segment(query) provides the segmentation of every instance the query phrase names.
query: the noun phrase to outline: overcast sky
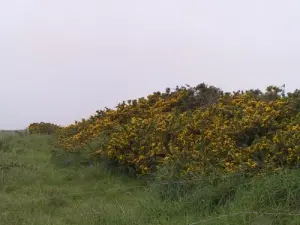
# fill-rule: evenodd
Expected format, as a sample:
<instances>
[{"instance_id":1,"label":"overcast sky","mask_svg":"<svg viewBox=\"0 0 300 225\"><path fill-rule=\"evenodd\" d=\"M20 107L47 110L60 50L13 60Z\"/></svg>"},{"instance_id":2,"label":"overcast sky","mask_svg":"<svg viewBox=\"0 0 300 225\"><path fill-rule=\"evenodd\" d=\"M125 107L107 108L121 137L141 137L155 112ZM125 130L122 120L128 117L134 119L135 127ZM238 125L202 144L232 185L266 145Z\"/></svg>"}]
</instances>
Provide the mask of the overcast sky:
<instances>
[{"instance_id":1,"label":"overcast sky","mask_svg":"<svg viewBox=\"0 0 300 225\"><path fill-rule=\"evenodd\" d=\"M64 125L88 116L105 106L112 107L124 100L145 96L154 91L163 91L167 87L187 84L194 85L204 82L221 88L226 91L254 88L263 89L270 84L279 85L286 84L287 90L292 91L300 87L300 0L294 0L178 0L0 0L0 129L12 129L25 128L30 122L41 121L52 122Z\"/></svg>"}]
</instances>

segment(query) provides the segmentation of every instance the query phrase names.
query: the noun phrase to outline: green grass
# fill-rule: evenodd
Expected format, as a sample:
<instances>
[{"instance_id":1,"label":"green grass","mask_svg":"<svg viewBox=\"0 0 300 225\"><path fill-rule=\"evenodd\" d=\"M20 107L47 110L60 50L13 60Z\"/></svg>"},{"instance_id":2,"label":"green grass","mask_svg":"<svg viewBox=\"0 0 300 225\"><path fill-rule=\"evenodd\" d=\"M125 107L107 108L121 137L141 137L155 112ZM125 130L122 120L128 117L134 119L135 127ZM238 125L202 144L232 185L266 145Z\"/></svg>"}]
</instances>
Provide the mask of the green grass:
<instances>
[{"instance_id":1,"label":"green grass","mask_svg":"<svg viewBox=\"0 0 300 225\"><path fill-rule=\"evenodd\" d=\"M211 177L204 177L191 184L173 183L167 184L154 181L147 185L144 181L135 179L115 171L106 169L103 164L93 164L92 166L80 165L78 159L72 158L71 165L64 165L69 156L53 156L50 136L0 135L0 224L57 225L75 224L86 225L111 225L148 225L153 224L168 225L181 224L185 225L194 224L212 224L216 225L235 224L259 224L263 225L300 224L300 216L290 213L300 213L300 170L289 170L254 178L248 178L243 176ZM252 212L265 213L274 213L272 214L256 214Z\"/></svg>"}]
</instances>

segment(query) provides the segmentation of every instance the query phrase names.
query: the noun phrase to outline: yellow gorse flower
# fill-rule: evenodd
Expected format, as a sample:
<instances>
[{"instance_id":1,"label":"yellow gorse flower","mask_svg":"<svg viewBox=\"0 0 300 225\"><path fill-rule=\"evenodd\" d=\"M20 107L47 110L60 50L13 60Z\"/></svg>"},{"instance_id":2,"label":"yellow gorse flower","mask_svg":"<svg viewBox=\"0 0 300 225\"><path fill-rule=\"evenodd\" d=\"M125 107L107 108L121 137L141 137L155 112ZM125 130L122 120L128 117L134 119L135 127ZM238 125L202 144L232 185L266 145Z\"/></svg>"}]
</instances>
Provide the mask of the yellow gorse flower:
<instances>
[{"instance_id":1,"label":"yellow gorse flower","mask_svg":"<svg viewBox=\"0 0 300 225\"><path fill-rule=\"evenodd\" d=\"M299 110L297 104L299 100L297 96L285 98L281 97L274 98L268 91L264 96L259 96L251 92L228 94L220 94L217 90L206 87L201 87L197 90L180 88L173 92L161 93L157 92L147 97L129 101L118 105L115 109L107 109L103 111L99 111L89 119L80 121L66 127L50 126L55 128L55 139L56 145L68 151L85 146L93 140L103 140L102 147L94 149L94 155L103 155L126 166L136 168L136 173L145 174L152 172L157 166L181 161L180 174L183 176L190 173L207 173L211 167L225 172L248 171L255 171L260 168L267 168L277 170L281 165L291 166L299 162L300 154L300 139ZM28 127L31 133L40 132L46 129L44 124L33 124ZM210 93L210 98L201 96L208 92Z\"/></svg>"}]
</instances>

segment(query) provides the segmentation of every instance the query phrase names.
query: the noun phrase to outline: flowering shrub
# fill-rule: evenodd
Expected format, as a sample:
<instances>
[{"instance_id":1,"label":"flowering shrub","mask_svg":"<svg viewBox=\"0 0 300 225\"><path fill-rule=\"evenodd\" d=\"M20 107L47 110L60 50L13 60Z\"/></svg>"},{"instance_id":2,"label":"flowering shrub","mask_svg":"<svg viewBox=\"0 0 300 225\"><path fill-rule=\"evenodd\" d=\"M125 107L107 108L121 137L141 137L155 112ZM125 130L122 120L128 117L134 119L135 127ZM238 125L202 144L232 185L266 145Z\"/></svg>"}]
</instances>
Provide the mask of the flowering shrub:
<instances>
[{"instance_id":1,"label":"flowering shrub","mask_svg":"<svg viewBox=\"0 0 300 225\"><path fill-rule=\"evenodd\" d=\"M156 92L146 98L141 98L137 100L130 100L118 105L115 110L109 109L99 111L88 119L60 129L56 133L56 144L61 148L71 151L75 149L89 147L89 143L102 135L107 136L108 142L93 150L93 156L104 156L125 167L132 168L139 174L145 174L155 171L158 165L176 164L178 171L182 176L198 173L208 173L214 170L225 172L258 171L262 169L276 170L284 166L291 167L298 166L300 159L300 95L298 90L287 95L280 88L269 86L264 94L258 90L250 90L245 92L225 93L214 87L207 87L203 83L194 88L181 87L172 92L168 88L165 93Z\"/></svg>"},{"instance_id":2,"label":"flowering shrub","mask_svg":"<svg viewBox=\"0 0 300 225\"><path fill-rule=\"evenodd\" d=\"M51 123L46 123L42 122L40 123L33 123L29 125L28 130L30 134L53 134L59 130L60 128L59 126Z\"/></svg>"}]
</instances>

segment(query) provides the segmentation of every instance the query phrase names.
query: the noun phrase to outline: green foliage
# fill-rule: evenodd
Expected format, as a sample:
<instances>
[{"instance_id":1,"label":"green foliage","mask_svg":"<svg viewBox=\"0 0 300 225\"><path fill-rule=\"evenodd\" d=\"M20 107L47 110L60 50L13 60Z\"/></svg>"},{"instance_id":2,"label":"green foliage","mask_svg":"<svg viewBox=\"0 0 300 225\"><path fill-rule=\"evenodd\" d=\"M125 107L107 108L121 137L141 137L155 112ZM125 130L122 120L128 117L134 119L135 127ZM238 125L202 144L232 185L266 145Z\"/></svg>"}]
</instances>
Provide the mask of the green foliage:
<instances>
[{"instance_id":1,"label":"green foliage","mask_svg":"<svg viewBox=\"0 0 300 225\"><path fill-rule=\"evenodd\" d=\"M12 138L12 137L8 135L3 135L5 136L0 136L0 152L3 151L4 151L4 152L9 150L9 144Z\"/></svg>"}]
</instances>

